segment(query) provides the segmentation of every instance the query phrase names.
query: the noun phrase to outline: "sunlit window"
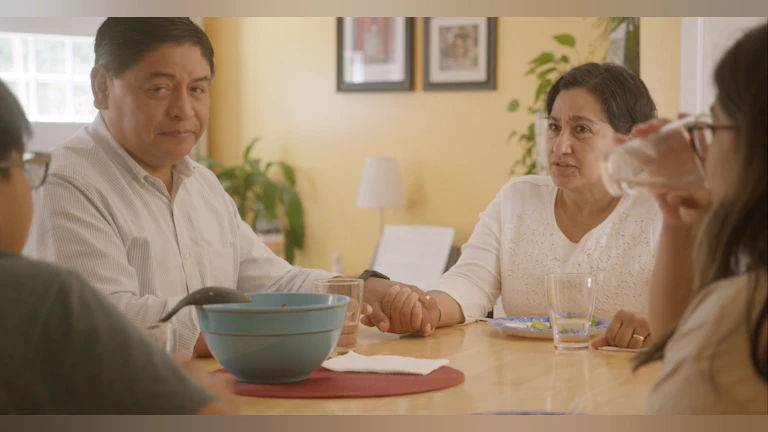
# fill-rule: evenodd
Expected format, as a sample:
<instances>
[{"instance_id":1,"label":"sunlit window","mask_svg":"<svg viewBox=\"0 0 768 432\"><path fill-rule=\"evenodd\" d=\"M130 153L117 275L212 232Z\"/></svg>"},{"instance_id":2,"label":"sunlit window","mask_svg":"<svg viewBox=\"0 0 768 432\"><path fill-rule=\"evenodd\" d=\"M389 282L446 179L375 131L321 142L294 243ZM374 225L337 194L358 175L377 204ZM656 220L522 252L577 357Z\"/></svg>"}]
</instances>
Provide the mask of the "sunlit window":
<instances>
[{"instance_id":1,"label":"sunlit window","mask_svg":"<svg viewBox=\"0 0 768 432\"><path fill-rule=\"evenodd\" d=\"M72 123L90 123L97 112L93 105L93 99L90 83L90 72L94 62L94 37L0 32L0 78L15 94L24 108L29 120L33 122Z\"/></svg>"}]
</instances>

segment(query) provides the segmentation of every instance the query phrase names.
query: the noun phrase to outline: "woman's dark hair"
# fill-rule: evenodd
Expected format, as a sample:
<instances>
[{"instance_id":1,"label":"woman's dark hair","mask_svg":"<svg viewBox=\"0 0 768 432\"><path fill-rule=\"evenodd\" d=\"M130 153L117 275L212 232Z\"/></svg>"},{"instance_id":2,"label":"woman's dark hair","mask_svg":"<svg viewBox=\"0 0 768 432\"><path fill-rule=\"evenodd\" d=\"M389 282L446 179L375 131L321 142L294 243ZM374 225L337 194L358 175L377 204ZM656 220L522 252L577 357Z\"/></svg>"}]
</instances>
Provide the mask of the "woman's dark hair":
<instances>
[{"instance_id":1,"label":"woman's dark hair","mask_svg":"<svg viewBox=\"0 0 768 432\"><path fill-rule=\"evenodd\" d=\"M698 234L693 260L694 266L694 288L697 292L717 281L740 274L748 274L751 288L746 314L746 325L750 343L750 358L755 370L762 380L768 382L768 336L764 331L768 318L768 297L765 276L759 274L768 270L768 158L768 25L764 24L748 32L728 50L717 65L714 75L720 106L736 127L735 153L738 163L734 183L727 194L711 211ZM637 359L637 366L662 358L665 346L675 331L673 330ZM758 302L760 290L766 297Z\"/></svg>"},{"instance_id":2,"label":"woman's dark hair","mask_svg":"<svg viewBox=\"0 0 768 432\"><path fill-rule=\"evenodd\" d=\"M585 89L598 98L603 109L607 121L616 132L627 135L633 126L656 117L656 106L644 82L636 75L620 65L610 64L587 63L572 69L557 79L548 92L546 103L547 112L551 113L556 99L561 91L570 89L579 88Z\"/></svg>"},{"instance_id":3,"label":"woman's dark hair","mask_svg":"<svg viewBox=\"0 0 768 432\"><path fill-rule=\"evenodd\" d=\"M145 55L163 44L191 44L199 47L203 56L207 61L210 67L212 76L214 72L214 51L211 43L205 32L187 17L135 17L121 18L109 17L102 23L97 32L95 40L95 64L103 67L109 75L117 77L141 61Z\"/></svg>"},{"instance_id":4,"label":"woman's dark hair","mask_svg":"<svg viewBox=\"0 0 768 432\"><path fill-rule=\"evenodd\" d=\"M31 131L30 124L20 104L15 96L5 84L4 82L0 81L0 161L6 161L12 152L23 152L25 149L25 137L31 136ZM7 169L0 169L0 177L4 178L7 174Z\"/></svg>"}]
</instances>

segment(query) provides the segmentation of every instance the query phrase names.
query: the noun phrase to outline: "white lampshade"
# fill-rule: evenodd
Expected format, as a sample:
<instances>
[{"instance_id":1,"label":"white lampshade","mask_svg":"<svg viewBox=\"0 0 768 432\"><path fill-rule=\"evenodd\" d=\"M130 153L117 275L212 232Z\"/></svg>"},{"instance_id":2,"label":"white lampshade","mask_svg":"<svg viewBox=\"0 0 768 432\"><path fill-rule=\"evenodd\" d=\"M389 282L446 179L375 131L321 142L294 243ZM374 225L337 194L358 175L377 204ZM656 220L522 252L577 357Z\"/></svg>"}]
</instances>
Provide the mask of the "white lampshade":
<instances>
[{"instance_id":1,"label":"white lampshade","mask_svg":"<svg viewBox=\"0 0 768 432\"><path fill-rule=\"evenodd\" d=\"M395 158L389 157L368 157L365 161L359 185L356 206L362 208L377 208L400 207L406 205L406 200L400 172Z\"/></svg>"}]
</instances>

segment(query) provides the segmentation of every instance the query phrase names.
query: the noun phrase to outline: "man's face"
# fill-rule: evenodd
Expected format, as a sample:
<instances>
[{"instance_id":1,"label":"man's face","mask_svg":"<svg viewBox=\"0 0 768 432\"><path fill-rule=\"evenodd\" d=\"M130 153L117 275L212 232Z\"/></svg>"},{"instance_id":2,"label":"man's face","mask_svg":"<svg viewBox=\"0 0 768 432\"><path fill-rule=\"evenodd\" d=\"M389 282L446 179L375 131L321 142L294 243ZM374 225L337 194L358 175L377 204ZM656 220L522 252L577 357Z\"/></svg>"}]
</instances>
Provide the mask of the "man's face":
<instances>
[{"instance_id":1,"label":"man's face","mask_svg":"<svg viewBox=\"0 0 768 432\"><path fill-rule=\"evenodd\" d=\"M94 91L107 90L101 104L97 94L97 103L114 138L141 166L150 171L168 168L185 157L206 130L210 106L209 88L211 80L211 70L199 47L190 44L178 45L161 45L143 57L141 61L117 77L110 77L101 69L94 73Z\"/></svg>"}]
</instances>

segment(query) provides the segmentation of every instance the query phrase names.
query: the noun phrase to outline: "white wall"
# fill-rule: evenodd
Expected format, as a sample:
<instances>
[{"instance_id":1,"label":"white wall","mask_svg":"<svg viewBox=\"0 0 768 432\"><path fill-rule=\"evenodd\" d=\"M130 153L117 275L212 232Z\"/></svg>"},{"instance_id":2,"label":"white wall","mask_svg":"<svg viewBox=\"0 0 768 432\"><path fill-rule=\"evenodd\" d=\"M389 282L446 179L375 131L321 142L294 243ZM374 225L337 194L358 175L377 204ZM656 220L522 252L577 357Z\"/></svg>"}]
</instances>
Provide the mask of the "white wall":
<instances>
[{"instance_id":1,"label":"white wall","mask_svg":"<svg viewBox=\"0 0 768 432\"><path fill-rule=\"evenodd\" d=\"M713 81L714 70L720 58L729 47L746 31L760 24L766 23L766 17L682 17L681 22L680 111L693 114L708 111L716 96Z\"/></svg>"}]
</instances>

